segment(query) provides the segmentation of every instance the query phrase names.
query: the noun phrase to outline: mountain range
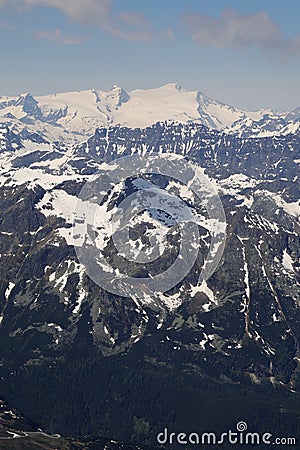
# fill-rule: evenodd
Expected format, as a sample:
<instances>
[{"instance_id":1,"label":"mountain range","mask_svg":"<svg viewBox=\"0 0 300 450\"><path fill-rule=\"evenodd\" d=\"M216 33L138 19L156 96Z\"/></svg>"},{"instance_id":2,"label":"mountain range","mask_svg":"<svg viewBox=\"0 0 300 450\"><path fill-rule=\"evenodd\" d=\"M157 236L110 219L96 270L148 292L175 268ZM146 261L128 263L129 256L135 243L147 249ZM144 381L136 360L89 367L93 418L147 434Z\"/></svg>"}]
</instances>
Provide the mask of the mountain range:
<instances>
[{"instance_id":1,"label":"mountain range","mask_svg":"<svg viewBox=\"0 0 300 450\"><path fill-rule=\"evenodd\" d=\"M172 120L182 123L194 122L215 129L248 137L263 137L294 132L299 129L300 107L290 112L276 112L269 109L251 111L235 108L224 103L209 98L200 91L187 91L174 82L156 89L138 89L128 93L122 87L114 86L110 91L103 91L95 89L33 97L29 92L15 97L0 97L0 120L13 130L19 133L37 132L42 137L47 140L64 140L70 142L80 142L93 133L97 127L118 125L133 128L144 128L160 121Z\"/></svg>"},{"instance_id":2,"label":"mountain range","mask_svg":"<svg viewBox=\"0 0 300 450\"><path fill-rule=\"evenodd\" d=\"M278 113L266 110L251 112L239 110L210 99L198 92L188 92L173 83L158 89L127 92L117 86L107 92L95 90L33 98L30 94L0 98L0 292L0 396L46 432L78 437L103 436L137 445L155 446L157 434L167 427L173 431L226 431L243 419L257 432L276 432L278 436L299 436L300 356L300 158L299 111ZM187 207L199 219L199 254L189 274L168 291L125 297L106 291L91 279L75 250L77 243L73 229L75 208L82 199L82 188L98 173L107 174L113 160L133 156L170 155L180 155L199 167L217 191L223 206L227 224L224 253L213 275L203 283L199 283L199 274L210 243L208 219L187 186L178 180L154 174L132 175L124 182L108 185L102 204L100 228L94 229L111 264L130 276L153 277L163 268L171 264L178 253L180 238L175 222L159 211L141 214L128 236L128 243L141 247L166 238L166 250L154 264L138 264L120 259L109 238L111 224L107 217L128 195L142 195L149 188L180 197L183 212Z\"/></svg>"}]
</instances>

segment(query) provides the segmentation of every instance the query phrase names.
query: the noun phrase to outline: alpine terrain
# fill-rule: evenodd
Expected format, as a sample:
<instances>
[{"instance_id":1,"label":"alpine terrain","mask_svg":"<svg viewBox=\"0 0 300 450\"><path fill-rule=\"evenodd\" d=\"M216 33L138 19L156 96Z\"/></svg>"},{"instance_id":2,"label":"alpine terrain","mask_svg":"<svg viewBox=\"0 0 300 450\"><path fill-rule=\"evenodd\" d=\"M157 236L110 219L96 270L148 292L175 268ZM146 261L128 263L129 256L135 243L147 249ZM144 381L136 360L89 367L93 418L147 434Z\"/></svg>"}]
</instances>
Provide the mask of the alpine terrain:
<instances>
[{"instance_id":1,"label":"alpine terrain","mask_svg":"<svg viewBox=\"0 0 300 450\"><path fill-rule=\"evenodd\" d=\"M222 432L235 428L237 422L244 420L252 431L300 439L300 108L287 112L267 110L251 111L241 110L211 99L200 92L185 90L176 84L169 84L158 89L127 91L115 85L110 91L92 90L35 97L30 94L0 98L0 362L0 396L25 416L33 430L73 437L74 448L153 448L158 444L155 436L166 428L173 432ZM175 196L180 200L176 208L184 213L187 207L197 222L199 252L188 274L166 292L138 290L139 295L112 293L97 284L78 255L84 234L74 232L74 223L84 223L75 213L82 201L82 190L97 172L106 175L120 158L126 156L152 157L167 154L171 165L175 154L195 164L209 179L221 199L226 219L224 252L212 276L199 283L199 276L209 249L212 223L200 201L180 178L156 174L132 175L120 183L108 184L102 200L96 235L110 264L119 271L136 278L153 277L171 265L178 255L180 244L180 229L171 216L157 208L137 215L130 228L127 243L136 248L150 248L153 242L166 245L155 261L141 262L121 257L110 236L111 226L110 215L127 196L164 191L166 205ZM112 440L128 444L105 447ZM79 447L83 442L95 442L89 447ZM186 448L175 443L170 448Z\"/></svg>"}]
</instances>

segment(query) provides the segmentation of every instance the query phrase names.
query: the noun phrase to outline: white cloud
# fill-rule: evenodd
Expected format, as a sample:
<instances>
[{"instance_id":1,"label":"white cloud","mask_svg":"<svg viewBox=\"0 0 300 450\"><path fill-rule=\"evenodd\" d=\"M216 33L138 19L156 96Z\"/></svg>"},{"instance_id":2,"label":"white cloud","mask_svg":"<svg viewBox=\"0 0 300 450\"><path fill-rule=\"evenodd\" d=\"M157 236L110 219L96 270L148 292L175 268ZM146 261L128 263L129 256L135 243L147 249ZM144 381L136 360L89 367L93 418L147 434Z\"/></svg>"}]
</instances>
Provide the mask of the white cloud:
<instances>
[{"instance_id":1,"label":"white cloud","mask_svg":"<svg viewBox=\"0 0 300 450\"><path fill-rule=\"evenodd\" d=\"M0 6L6 6L13 7L21 11L30 8L41 6L52 7L57 9L64 13L68 18L74 21L92 23L101 22L110 11L112 6L112 0L0 0Z\"/></svg>"},{"instance_id":2,"label":"white cloud","mask_svg":"<svg viewBox=\"0 0 300 450\"><path fill-rule=\"evenodd\" d=\"M88 39L85 37L75 37L67 36L63 35L63 34L60 29L56 28L53 32L51 32L44 30L39 31L36 33L36 37L40 39L44 39L49 41L54 42L60 43L68 45L74 45L82 43L86 41Z\"/></svg>"},{"instance_id":3,"label":"white cloud","mask_svg":"<svg viewBox=\"0 0 300 450\"><path fill-rule=\"evenodd\" d=\"M236 10L230 9L222 11L220 18L216 18L197 13L187 14L183 17L188 28L189 32L195 42L202 46L208 46L218 48L224 48L243 49L249 47L257 47L268 52L273 56L277 55L283 59L294 54L300 55L300 36L290 37L282 30L280 26L273 22L269 15L264 12L259 12L255 14L242 14Z\"/></svg>"},{"instance_id":4,"label":"white cloud","mask_svg":"<svg viewBox=\"0 0 300 450\"><path fill-rule=\"evenodd\" d=\"M0 0L0 7L6 6L15 8L20 11L36 7L51 7L60 11L70 20L78 23L98 26L106 32L117 38L124 39L131 41L147 41L153 39L155 34L147 20L142 14L126 11L117 17L113 16L113 0Z\"/></svg>"},{"instance_id":5,"label":"white cloud","mask_svg":"<svg viewBox=\"0 0 300 450\"><path fill-rule=\"evenodd\" d=\"M24 0L28 3L33 4L30 6L36 6L37 4L56 8L57 9L64 13L67 17L73 21L91 24L97 24L101 25L105 20L111 11L112 5L112 0Z\"/></svg>"},{"instance_id":6,"label":"white cloud","mask_svg":"<svg viewBox=\"0 0 300 450\"><path fill-rule=\"evenodd\" d=\"M147 26L149 25L143 14L138 13L134 12L125 11L119 15L119 19L124 23L127 25L140 27L141 26Z\"/></svg>"}]
</instances>

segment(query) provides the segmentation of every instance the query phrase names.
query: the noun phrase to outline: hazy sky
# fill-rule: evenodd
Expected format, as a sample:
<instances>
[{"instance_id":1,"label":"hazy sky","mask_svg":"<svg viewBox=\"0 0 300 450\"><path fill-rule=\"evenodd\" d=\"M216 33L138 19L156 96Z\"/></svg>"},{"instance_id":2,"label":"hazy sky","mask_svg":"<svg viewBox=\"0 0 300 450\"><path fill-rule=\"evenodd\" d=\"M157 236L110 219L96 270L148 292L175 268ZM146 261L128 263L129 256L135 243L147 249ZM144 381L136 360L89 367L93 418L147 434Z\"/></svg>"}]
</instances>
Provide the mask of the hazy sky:
<instances>
[{"instance_id":1,"label":"hazy sky","mask_svg":"<svg viewBox=\"0 0 300 450\"><path fill-rule=\"evenodd\" d=\"M92 88L109 89L116 83L128 91L138 88L157 87L170 82L177 82L185 88L200 90L209 96L237 106L252 108L271 107L279 109L292 109L300 105L300 0L294 0L151 0L0 0L0 26L1 46L0 95L16 95L29 90L33 95Z\"/></svg>"}]
</instances>

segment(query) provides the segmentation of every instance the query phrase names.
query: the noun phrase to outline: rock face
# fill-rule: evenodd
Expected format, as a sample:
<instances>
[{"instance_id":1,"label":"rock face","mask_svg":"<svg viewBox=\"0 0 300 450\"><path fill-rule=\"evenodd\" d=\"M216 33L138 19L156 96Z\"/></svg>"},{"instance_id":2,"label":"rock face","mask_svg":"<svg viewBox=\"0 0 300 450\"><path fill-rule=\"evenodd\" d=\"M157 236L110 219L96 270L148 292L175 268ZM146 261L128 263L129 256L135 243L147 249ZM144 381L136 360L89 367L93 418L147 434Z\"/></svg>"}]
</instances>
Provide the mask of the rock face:
<instances>
[{"instance_id":1,"label":"rock face","mask_svg":"<svg viewBox=\"0 0 300 450\"><path fill-rule=\"evenodd\" d=\"M255 410L254 404L267 414L274 414L275 402L281 402L284 413L278 413L273 424L295 430L299 397L300 281L300 194L300 137L297 133L270 137L246 138L210 129L198 123L182 124L163 121L143 129L118 126L101 127L83 143L71 145L44 139L37 134L12 132L6 125L1 132L0 250L1 364L1 390L8 400L51 432L88 434L95 433L140 442L153 440L163 421L177 428L210 425L217 400L208 401L208 393L220 399L229 411L224 426L239 418L228 398L235 398L239 414L246 414L259 428L267 424ZM77 260L72 232L73 212L82 187L91 176L109 162L127 154L180 154L193 161L202 168L216 186L226 214L227 228L225 249L217 270L207 282L198 285L197 280L208 243L205 227L199 226L201 251L193 268L184 280L168 292L149 295L139 301L111 294L94 283L86 274L85 267ZM176 192L191 207L191 199L176 181L160 177L145 177L137 182L134 176L120 187L119 197L124 197L150 183L169 192ZM172 222L164 220L161 226L173 247L155 267L143 266L142 271L131 262L121 268L137 276L144 276L170 263L176 251L176 231ZM134 240L143 239L160 221L151 214L136 224ZM192 410L201 409L202 418L195 419L188 406L194 395L196 405ZM26 95L22 104L39 114L36 103ZM175 397L170 400L170 375L180 398L176 406ZM116 102L129 102L127 94L115 88ZM118 200L112 197L110 207L116 205Z\"/></svg>"}]
</instances>

